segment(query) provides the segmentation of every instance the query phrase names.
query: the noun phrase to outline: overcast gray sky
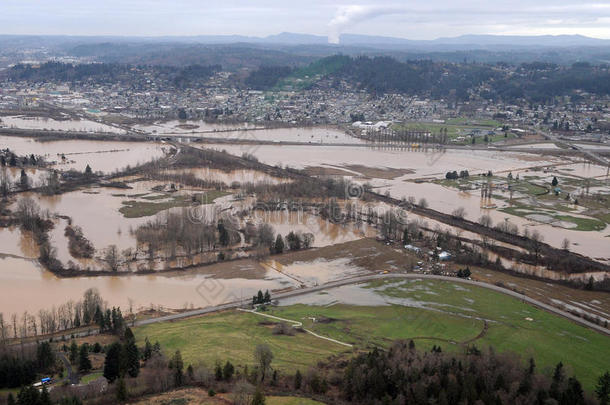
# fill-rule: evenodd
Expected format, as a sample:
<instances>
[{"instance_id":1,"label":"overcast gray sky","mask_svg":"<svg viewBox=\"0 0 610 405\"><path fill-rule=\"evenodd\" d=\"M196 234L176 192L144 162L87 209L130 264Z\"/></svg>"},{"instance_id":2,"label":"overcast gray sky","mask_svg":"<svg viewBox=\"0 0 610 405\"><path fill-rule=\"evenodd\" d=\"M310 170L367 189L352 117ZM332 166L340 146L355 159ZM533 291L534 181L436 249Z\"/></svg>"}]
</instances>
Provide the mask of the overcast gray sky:
<instances>
[{"instance_id":1,"label":"overcast gray sky","mask_svg":"<svg viewBox=\"0 0 610 405\"><path fill-rule=\"evenodd\" d=\"M416 0L410 1L368 0L356 1L290 0L225 0L221 1L193 0L0 0L0 33L7 34L127 35L149 36L172 35L209 35L232 34L263 36L285 32L293 32L326 35L335 40L340 33L351 33L400 37L414 39L429 39L466 34L517 34L521 35L564 34L577 34L610 39L610 0Z\"/></svg>"}]
</instances>

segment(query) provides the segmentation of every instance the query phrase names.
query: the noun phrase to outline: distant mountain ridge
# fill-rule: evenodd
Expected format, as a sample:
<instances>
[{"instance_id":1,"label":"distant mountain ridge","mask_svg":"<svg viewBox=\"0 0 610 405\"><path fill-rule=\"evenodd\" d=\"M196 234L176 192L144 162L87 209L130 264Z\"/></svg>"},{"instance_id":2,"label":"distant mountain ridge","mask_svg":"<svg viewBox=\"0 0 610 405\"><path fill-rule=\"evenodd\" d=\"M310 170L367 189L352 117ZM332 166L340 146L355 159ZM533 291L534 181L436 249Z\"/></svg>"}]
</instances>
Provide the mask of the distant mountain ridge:
<instances>
[{"instance_id":1,"label":"distant mountain ridge","mask_svg":"<svg viewBox=\"0 0 610 405\"><path fill-rule=\"evenodd\" d=\"M506 49L514 48L519 49L537 47L555 47L559 48L584 46L591 47L610 47L610 39L601 39L577 35L552 35L530 36L500 35L463 35L455 37L444 37L431 40L416 40L394 37L353 34L341 34L340 43L335 46L368 46L393 49L415 49L454 50L499 48ZM8 41L18 41L22 43L34 42L49 43L84 43L107 42L123 43L128 42L154 42L204 44L229 44L244 43L276 45L323 45L334 46L327 41L329 37L317 35L284 32L263 37L236 35L161 36L155 37L99 36L90 36L0 35L0 43Z\"/></svg>"}]
</instances>

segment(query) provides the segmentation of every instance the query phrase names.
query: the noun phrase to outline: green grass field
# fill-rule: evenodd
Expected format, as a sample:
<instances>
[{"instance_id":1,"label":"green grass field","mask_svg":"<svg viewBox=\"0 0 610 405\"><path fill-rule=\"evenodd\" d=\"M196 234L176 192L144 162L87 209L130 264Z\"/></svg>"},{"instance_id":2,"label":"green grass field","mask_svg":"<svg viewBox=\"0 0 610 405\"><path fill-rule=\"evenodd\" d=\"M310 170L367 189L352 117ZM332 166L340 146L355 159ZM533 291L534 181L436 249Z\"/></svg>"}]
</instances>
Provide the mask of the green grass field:
<instances>
[{"instance_id":1,"label":"green grass field","mask_svg":"<svg viewBox=\"0 0 610 405\"><path fill-rule=\"evenodd\" d=\"M581 381L585 389L591 392L598 377L610 368L610 338L521 302L514 298L482 288L435 281L395 281L372 283L366 286L372 294L384 295L395 304L384 306L359 306L339 304L327 306L301 305L273 308L267 313L302 322L306 328L322 335L355 345L356 350L367 350L374 346L388 347L394 339L414 339L418 348L426 350L438 344L446 351L460 351L468 344L473 344L482 349L492 346L498 351L513 351L525 361L533 356L540 370L547 373L561 360ZM271 346L275 355L274 365L281 370L302 369L334 354L349 353L350 349L300 332L293 336L275 336L269 326L259 325L263 318L253 314L233 312L219 314L172 323L155 324L137 328L136 335L141 344L147 335L152 341L158 340L167 352L171 353L179 347L187 362L205 361L210 364L228 359L242 365L252 363L252 353L257 343L265 342Z\"/></svg>"},{"instance_id":2,"label":"green grass field","mask_svg":"<svg viewBox=\"0 0 610 405\"><path fill-rule=\"evenodd\" d=\"M502 126L502 123L492 120L470 120L466 118L448 119L445 123L425 122L420 122L416 121L410 122L406 122L399 124L395 124L395 128L400 129L405 129L411 131L425 131L433 133L439 133L441 129L446 129L449 139L453 139L459 136L465 136L466 140L455 143L458 144L471 144L471 137L468 135L474 130L480 132L475 138L476 145L484 143L484 137L488 132ZM490 143L507 140L515 137L514 133L508 132L505 138L504 133L498 133L494 135L488 135L488 140Z\"/></svg>"},{"instance_id":3,"label":"green grass field","mask_svg":"<svg viewBox=\"0 0 610 405\"><path fill-rule=\"evenodd\" d=\"M103 373L101 372L97 372L89 374L88 374L84 376L80 379L80 383L83 384L87 384L103 376Z\"/></svg>"},{"instance_id":4,"label":"green grass field","mask_svg":"<svg viewBox=\"0 0 610 405\"><path fill-rule=\"evenodd\" d=\"M294 336L273 335L271 326L259 324L268 320L255 315L234 311L180 321L154 324L136 328L135 333L140 345L148 335L151 342L159 341L167 354L172 354L179 348L186 363L196 363L201 361L209 365L214 365L217 360L223 362L230 360L237 365L254 364L253 352L257 344L267 343L272 349L274 354L273 366L278 369L294 372L297 368L305 369L330 356L345 351L346 347L325 341L304 333L299 333Z\"/></svg>"}]
</instances>

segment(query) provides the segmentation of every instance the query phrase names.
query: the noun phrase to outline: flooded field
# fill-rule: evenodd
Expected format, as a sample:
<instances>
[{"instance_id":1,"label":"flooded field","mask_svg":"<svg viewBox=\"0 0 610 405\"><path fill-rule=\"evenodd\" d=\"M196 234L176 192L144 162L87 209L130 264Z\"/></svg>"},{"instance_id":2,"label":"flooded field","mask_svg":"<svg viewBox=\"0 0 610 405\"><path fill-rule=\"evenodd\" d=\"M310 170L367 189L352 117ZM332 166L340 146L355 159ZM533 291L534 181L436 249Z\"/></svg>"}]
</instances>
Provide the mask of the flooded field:
<instances>
[{"instance_id":1,"label":"flooded field","mask_svg":"<svg viewBox=\"0 0 610 405\"><path fill-rule=\"evenodd\" d=\"M106 124L84 119L80 120L71 119L61 120L56 120L51 118L41 117L19 116L2 116L0 119L0 127L23 129L42 130L65 131L92 132L104 132L125 134L126 130Z\"/></svg>"},{"instance_id":2,"label":"flooded field","mask_svg":"<svg viewBox=\"0 0 610 405\"><path fill-rule=\"evenodd\" d=\"M137 124L132 126L133 129L142 132L161 135L179 135L198 134L211 132L258 128L256 125L245 123L232 124L214 123L210 123L200 120L186 120L182 121L178 120L170 120L170 121L150 123L151 124Z\"/></svg>"},{"instance_id":3,"label":"flooded field","mask_svg":"<svg viewBox=\"0 0 610 405\"><path fill-rule=\"evenodd\" d=\"M498 210L509 206L506 200L497 198L481 198L480 190L460 190L427 181L421 182L414 179L442 179L448 171L468 170L471 176L491 171L496 175L505 177L510 173L521 176L542 173L538 171L532 172L533 167L552 167L559 172L587 178L607 179L607 169L590 163L574 162L559 157L497 151L447 150L443 152L435 151L378 149L353 147L329 148L298 146L260 145L251 150L262 162L273 165L281 164L297 168L317 168L336 169L330 173L352 178L357 182L370 183L376 191L383 193L387 191L396 198L413 196L418 201L424 197L429 207L448 214L459 207L464 207L466 218L477 221L481 215L490 215L495 224L508 220L522 230L528 227L530 232L536 230L542 234L544 241L559 248L566 237L571 241L573 251L610 263L610 251L608 247L610 236L610 226L600 231L583 231L568 229L557 230L553 225ZM226 149L229 153L242 154L244 145L209 145L218 149ZM386 168L385 174L376 173L376 168ZM396 170L410 170L404 174Z\"/></svg>"},{"instance_id":4,"label":"flooded field","mask_svg":"<svg viewBox=\"0 0 610 405\"><path fill-rule=\"evenodd\" d=\"M0 170L3 176L5 173L12 186L11 188L15 190L19 189L21 180L21 168L13 167L2 167ZM38 169L30 168L25 168L24 171L27 177L28 185L30 187L36 187L40 185L45 177L47 171Z\"/></svg>"},{"instance_id":5,"label":"flooded field","mask_svg":"<svg viewBox=\"0 0 610 405\"><path fill-rule=\"evenodd\" d=\"M364 143L364 141L353 137L338 129L321 127L287 128L270 128L258 127L251 124L212 124L201 121L169 121L169 122L146 125L135 125L134 129L147 133L161 135L180 135L186 137L193 137L214 138L226 140L257 142L255 141L274 142L290 142L324 144L340 143L345 144L349 143L356 144Z\"/></svg>"},{"instance_id":6,"label":"flooded field","mask_svg":"<svg viewBox=\"0 0 610 405\"><path fill-rule=\"evenodd\" d=\"M0 311L6 315L17 311L21 313L24 309L34 314L40 309L62 304L71 299L78 300L87 288L97 288L110 306L127 307L130 298L137 308L158 307L177 309L192 306L196 308L230 302L254 295L259 290L278 290L323 282L348 276L369 273L380 268L402 268L409 259L405 254L367 239L317 249L290 253L260 263L248 259L192 268L186 271L174 271L148 275L130 275L95 277L59 278L39 267L36 261L24 258L0 256ZM0 241L9 240L12 235L0 233ZM23 247L17 244L12 250L18 251ZM23 291L29 291L25 300Z\"/></svg>"},{"instance_id":7,"label":"flooded field","mask_svg":"<svg viewBox=\"0 0 610 405\"><path fill-rule=\"evenodd\" d=\"M61 279L46 271L40 269L34 261L16 258L0 258L0 311L6 316L13 313L21 314L25 311L35 314L41 309L49 309L65 303L70 300L78 301L87 288L97 288L108 305L128 308L130 298L136 308L170 308L175 309L195 307L204 307L237 300L255 295L258 290L274 290L294 286L294 281L276 272L263 269L253 262L235 262L203 267L199 271L195 270L186 275L178 274L118 276L114 277L85 277Z\"/></svg>"},{"instance_id":8,"label":"flooded field","mask_svg":"<svg viewBox=\"0 0 610 405\"><path fill-rule=\"evenodd\" d=\"M352 265L350 257L330 260L324 259L317 259L307 262L298 261L284 266L281 262L274 260L269 260L262 263L263 267L268 267L299 281L302 285L313 286L343 279L371 273L369 270Z\"/></svg>"},{"instance_id":9,"label":"flooded field","mask_svg":"<svg viewBox=\"0 0 610 405\"><path fill-rule=\"evenodd\" d=\"M366 237L373 237L377 234L375 228L368 228L364 224L360 229L352 224L337 224L313 214L300 212L276 211L262 212L264 211L257 211L245 219L257 224L262 223L270 224L274 228L275 232L281 234L285 237L289 232L312 233L315 239L312 246L317 247L322 247L351 241Z\"/></svg>"},{"instance_id":10,"label":"flooded field","mask_svg":"<svg viewBox=\"0 0 610 405\"><path fill-rule=\"evenodd\" d=\"M325 148L316 146L268 145L236 145L210 144L203 147L225 150L231 153L239 155L249 148L254 155L261 161L270 165L280 165L303 169L313 167L345 168L355 166L379 168L407 169L413 172L405 178L418 178L444 175L449 170L468 170L472 173L485 172L489 170L498 171L508 171L535 165L548 165L564 162L556 157L542 157L538 155L496 151L445 150L441 151L430 149L425 151L420 148L413 149L361 147L333 147Z\"/></svg>"},{"instance_id":11,"label":"flooded field","mask_svg":"<svg viewBox=\"0 0 610 405\"><path fill-rule=\"evenodd\" d=\"M235 170L228 172L207 167L203 167L199 168L177 169L163 170L164 174L186 175L191 174L197 178L203 180L215 182L221 182L229 186L233 183L237 183L244 184L248 183L257 184L278 184L289 181L291 180L274 177L262 172L244 169L240 170Z\"/></svg>"},{"instance_id":12,"label":"flooded field","mask_svg":"<svg viewBox=\"0 0 610 405\"><path fill-rule=\"evenodd\" d=\"M8 148L18 155L28 155L32 154L43 156L47 162L53 163L52 168L63 170L75 169L73 170L83 171L88 163L94 172L100 171L105 173L109 173L130 166L134 166L163 156L169 149L168 145L161 143L137 142L98 141L86 140L68 140L40 142L33 138L9 136L0 136L0 149Z\"/></svg>"},{"instance_id":13,"label":"flooded field","mask_svg":"<svg viewBox=\"0 0 610 405\"><path fill-rule=\"evenodd\" d=\"M216 192L209 193L199 189L178 185L176 191L167 192L168 184L156 181L132 181L135 179L125 179L132 189L121 189L106 187L91 187L52 196L47 196L35 193L22 193L19 198L30 197L38 204L43 212L49 212L54 219L55 226L49 233L51 245L56 249L57 257L65 266L70 260L84 269L103 269L107 266L98 259L109 246L114 245L121 251L140 248L134 230L159 216L162 220L168 212L180 213L184 209L205 210L209 218L223 214L234 215L253 208L255 202L252 198L238 199L232 194ZM298 212L257 210L240 219L240 228L244 228L248 222L255 224L265 223L270 224L275 232L285 236L291 232L313 234L312 246L319 247L356 240L368 236L376 236L376 230L365 226L358 228L351 224L336 224L313 214ZM30 235L22 232L18 229L0 228L0 240L11 241L0 246L0 253L24 257L37 257L37 248ZM75 258L70 253L68 247L68 239L64 234L66 227L69 223L82 229L84 235L92 244L96 251L96 260ZM191 208L190 199L184 205L181 199L201 192L211 196L210 204L195 208ZM243 173L233 173L238 177L228 177L228 183L238 180ZM156 268L163 269L163 263L157 263ZM181 266L177 261L174 266Z\"/></svg>"}]
</instances>

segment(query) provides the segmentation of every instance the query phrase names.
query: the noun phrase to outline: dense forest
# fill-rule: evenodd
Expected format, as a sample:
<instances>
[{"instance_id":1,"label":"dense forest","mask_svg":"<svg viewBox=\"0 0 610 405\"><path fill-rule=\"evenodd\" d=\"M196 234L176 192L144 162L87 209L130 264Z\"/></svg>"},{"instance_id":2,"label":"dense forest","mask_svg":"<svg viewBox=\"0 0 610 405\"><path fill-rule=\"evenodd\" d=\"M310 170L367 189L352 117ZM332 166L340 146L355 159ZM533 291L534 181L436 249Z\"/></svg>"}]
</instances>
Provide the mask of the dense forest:
<instances>
[{"instance_id":1,"label":"dense forest","mask_svg":"<svg viewBox=\"0 0 610 405\"><path fill-rule=\"evenodd\" d=\"M275 86L279 80L291 74L293 70L291 67L285 66L262 66L249 74L244 83L250 88L258 90L268 90Z\"/></svg>"},{"instance_id":2,"label":"dense forest","mask_svg":"<svg viewBox=\"0 0 610 405\"><path fill-rule=\"evenodd\" d=\"M196 87L204 83L212 75L222 68L218 65L203 66L199 65L192 65L181 68L168 66L135 66L111 63L79 64L74 64L55 62L48 62L38 66L27 64L17 64L7 71L7 79L14 81L74 83L88 81L103 84L112 84L117 83L131 86L135 86L151 79L159 79L178 88Z\"/></svg>"},{"instance_id":3,"label":"dense forest","mask_svg":"<svg viewBox=\"0 0 610 405\"><path fill-rule=\"evenodd\" d=\"M429 352L416 351L413 342L398 341L387 351L374 350L366 354L362 354L351 360L346 368L342 385L343 396L351 403L368 405L377 404L479 404L543 404L574 405L594 403L594 400L585 396L580 382L574 377L568 376L562 363L558 363L550 378L538 372L535 362L531 358L525 366L513 356L496 354L492 350L483 352L471 346L465 355L447 354L436 348Z\"/></svg>"},{"instance_id":4,"label":"dense forest","mask_svg":"<svg viewBox=\"0 0 610 405\"><path fill-rule=\"evenodd\" d=\"M533 102L549 102L555 96L574 95L576 90L602 95L610 94L610 70L606 65L596 66L585 63L576 63L568 67L542 62L525 63L517 67L511 67L504 63L488 64L435 62L428 60L417 60L402 62L390 57L352 57L336 55L321 59L304 68L296 69L276 67L272 68L264 67L254 70L246 80L246 85L255 88L271 88L284 78L291 75L296 78L318 75L321 79L330 80L335 87L342 81L357 89L365 90L373 94L400 93L431 96L436 99L447 98L465 101L476 95L486 99L509 101L524 99ZM317 86L314 81L310 87Z\"/></svg>"}]
</instances>

